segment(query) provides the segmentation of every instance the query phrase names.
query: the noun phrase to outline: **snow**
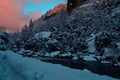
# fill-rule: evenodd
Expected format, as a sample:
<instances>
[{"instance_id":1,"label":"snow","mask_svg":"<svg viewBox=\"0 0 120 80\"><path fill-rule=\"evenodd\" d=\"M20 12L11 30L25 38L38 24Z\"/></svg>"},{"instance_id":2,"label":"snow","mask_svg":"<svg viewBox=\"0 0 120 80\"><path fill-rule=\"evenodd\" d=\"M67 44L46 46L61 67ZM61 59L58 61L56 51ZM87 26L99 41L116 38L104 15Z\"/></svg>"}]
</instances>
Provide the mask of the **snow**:
<instances>
[{"instance_id":1,"label":"snow","mask_svg":"<svg viewBox=\"0 0 120 80\"><path fill-rule=\"evenodd\" d=\"M71 56L71 54L72 53L69 52L61 54L61 56L66 57L67 56Z\"/></svg>"},{"instance_id":2,"label":"snow","mask_svg":"<svg viewBox=\"0 0 120 80\"><path fill-rule=\"evenodd\" d=\"M95 55L91 54L92 55L87 55L83 57L83 60L90 61L96 61L95 57L94 59Z\"/></svg>"},{"instance_id":3,"label":"snow","mask_svg":"<svg viewBox=\"0 0 120 80\"><path fill-rule=\"evenodd\" d=\"M39 53L41 52L34 52L34 55L32 56L41 56L43 55Z\"/></svg>"},{"instance_id":4,"label":"snow","mask_svg":"<svg viewBox=\"0 0 120 80\"><path fill-rule=\"evenodd\" d=\"M104 52L106 56L113 56L114 52L111 48L104 48L104 51L106 52Z\"/></svg>"},{"instance_id":5,"label":"snow","mask_svg":"<svg viewBox=\"0 0 120 80\"><path fill-rule=\"evenodd\" d=\"M89 7L93 5L93 3L87 3L89 4L85 4L81 6L80 7L80 8Z\"/></svg>"},{"instance_id":6,"label":"snow","mask_svg":"<svg viewBox=\"0 0 120 80\"><path fill-rule=\"evenodd\" d=\"M116 66L120 66L120 63L116 63L118 64L113 64Z\"/></svg>"},{"instance_id":7,"label":"snow","mask_svg":"<svg viewBox=\"0 0 120 80\"><path fill-rule=\"evenodd\" d=\"M119 49L114 48L116 49L112 48L107 47L109 48L104 48L105 51L104 54L105 57L114 57L112 56L116 57L120 56L120 52Z\"/></svg>"},{"instance_id":8,"label":"snow","mask_svg":"<svg viewBox=\"0 0 120 80\"><path fill-rule=\"evenodd\" d=\"M44 57L45 56L46 57L50 57L50 53L45 53Z\"/></svg>"},{"instance_id":9,"label":"snow","mask_svg":"<svg viewBox=\"0 0 120 80\"><path fill-rule=\"evenodd\" d=\"M88 45L88 51L92 53L95 53L96 52L95 43L95 35L93 33L89 39L87 39Z\"/></svg>"},{"instance_id":10,"label":"snow","mask_svg":"<svg viewBox=\"0 0 120 80\"><path fill-rule=\"evenodd\" d=\"M46 31L38 33L35 34L35 38L48 38L51 34L51 32L47 32Z\"/></svg>"},{"instance_id":11,"label":"snow","mask_svg":"<svg viewBox=\"0 0 120 80\"><path fill-rule=\"evenodd\" d=\"M101 61L101 63L110 63L110 61Z\"/></svg>"},{"instance_id":12,"label":"snow","mask_svg":"<svg viewBox=\"0 0 120 80\"><path fill-rule=\"evenodd\" d=\"M56 52L52 52L50 53L51 57L55 57L55 56L59 55L60 51L54 51Z\"/></svg>"},{"instance_id":13,"label":"snow","mask_svg":"<svg viewBox=\"0 0 120 80\"><path fill-rule=\"evenodd\" d=\"M120 41L118 44L117 42L118 49L120 49Z\"/></svg>"},{"instance_id":14,"label":"snow","mask_svg":"<svg viewBox=\"0 0 120 80\"><path fill-rule=\"evenodd\" d=\"M25 52L25 51L23 48L21 49L16 53L23 55Z\"/></svg>"},{"instance_id":15,"label":"snow","mask_svg":"<svg viewBox=\"0 0 120 80\"><path fill-rule=\"evenodd\" d=\"M114 9L111 11L114 13L120 13L120 7L118 7Z\"/></svg>"},{"instance_id":16,"label":"snow","mask_svg":"<svg viewBox=\"0 0 120 80\"><path fill-rule=\"evenodd\" d=\"M74 60L78 60L78 57L75 56L71 59Z\"/></svg>"},{"instance_id":17,"label":"snow","mask_svg":"<svg viewBox=\"0 0 120 80\"><path fill-rule=\"evenodd\" d=\"M33 55L34 52L30 50L26 50L22 49L16 53L18 53L19 54L28 56L26 55Z\"/></svg>"},{"instance_id":18,"label":"snow","mask_svg":"<svg viewBox=\"0 0 120 80\"><path fill-rule=\"evenodd\" d=\"M80 70L71 69L58 64L54 64L42 62L38 60L30 58L25 58L21 56L10 51L0 51L0 80L103 80L101 79L108 80L118 80L104 75L99 75L89 72L91 71L86 70L86 69L82 71Z\"/></svg>"},{"instance_id":19,"label":"snow","mask_svg":"<svg viewBox=\"0 0 120 80\"><path fill-rule=\"evenodd\" d=\"M47 41L49 42L47 43L49 43L53 44L59 42L55 39L51 39Z\"/></svg>"}]
</instances>

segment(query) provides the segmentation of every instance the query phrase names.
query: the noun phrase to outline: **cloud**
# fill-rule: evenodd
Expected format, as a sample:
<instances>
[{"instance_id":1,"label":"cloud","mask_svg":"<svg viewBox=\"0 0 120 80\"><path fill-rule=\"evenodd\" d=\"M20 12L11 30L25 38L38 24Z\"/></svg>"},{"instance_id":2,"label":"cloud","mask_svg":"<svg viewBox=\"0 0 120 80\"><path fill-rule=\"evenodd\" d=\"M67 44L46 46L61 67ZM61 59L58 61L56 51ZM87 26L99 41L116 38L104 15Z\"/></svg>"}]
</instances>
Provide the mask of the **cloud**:
<instances>
[{"instance_id":1,"label":"cloud","mask_svg":"<svg viewBox=\"0 0 120 80\"><path fill-rule=\"evenodd\" d=\"M40 11L35 11L37 12L30 13L27 15L24 14L23 11L25 3L29 2L30 1L34 1L32 0L18 0L20 1L16 0L0 0L0 29L9 30L10 31L14 31L21 30L22 27L27 23L28 23L29 19L31 18L35 20L36 19L41 16L39 15L41 14ZM37 1L39 0L35 0Z\"/></svg>"},{"instance_id":2,"label":"cloud","mask_svg":"<svg viewBox=\"0 0 120 80\"><path fill-rule=\"evenodd\" d=\"M40 11L37 11L33 13L29 13L28 16L29 18L35 20L39 18L41 13Z\"/></svg>"}]
</instances>

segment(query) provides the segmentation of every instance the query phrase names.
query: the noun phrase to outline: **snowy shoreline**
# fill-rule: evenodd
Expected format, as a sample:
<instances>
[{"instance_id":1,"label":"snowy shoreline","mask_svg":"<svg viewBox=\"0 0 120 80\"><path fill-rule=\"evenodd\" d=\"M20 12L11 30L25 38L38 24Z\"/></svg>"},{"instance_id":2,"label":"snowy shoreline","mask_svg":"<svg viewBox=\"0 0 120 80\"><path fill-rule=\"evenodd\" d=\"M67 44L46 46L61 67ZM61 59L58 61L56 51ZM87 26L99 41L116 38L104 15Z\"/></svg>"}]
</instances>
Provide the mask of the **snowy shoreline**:
<instances>
[{"instance_id":1,"label":"snowy shoreline","mask_svg":"<svg viewBox=\"0 0 120 80\"><path fill-rule=\"evenodd\" d=\"M73 79L78 80L104 80L102 79L107 80L118 80L116 79L105 75L101 75L95 74L91 72L86 69L82 70L73 69L59 65L60 64L54 64L43 62L40 61L35 59L29 58L25 58L21 56L10 51L0 51L0 72L1 70L0 76L0 80L75 80Z\"/></svg>"},{"instance_id":2,"label":"snowy shoreline","mask_svg":"<svg viewBox=\"0 0 120 80\"><path fill-rule=\"evenodd\" d=\"M107 75L112 77L119 78L120 80L120 75L119 77L120 73L119 74L120 69L120 66L112 65L111 66L108 62L104 62L100 63L96 61L91 61L79 60L65 59L58 58L44 57L31 57L39 60L40 60L44 62L46 62L56 64L60 64L64 66L69 67L73 69L77 69L82 70L86 69L94 73L101 75Z\"/></svg>"}]
</instances>

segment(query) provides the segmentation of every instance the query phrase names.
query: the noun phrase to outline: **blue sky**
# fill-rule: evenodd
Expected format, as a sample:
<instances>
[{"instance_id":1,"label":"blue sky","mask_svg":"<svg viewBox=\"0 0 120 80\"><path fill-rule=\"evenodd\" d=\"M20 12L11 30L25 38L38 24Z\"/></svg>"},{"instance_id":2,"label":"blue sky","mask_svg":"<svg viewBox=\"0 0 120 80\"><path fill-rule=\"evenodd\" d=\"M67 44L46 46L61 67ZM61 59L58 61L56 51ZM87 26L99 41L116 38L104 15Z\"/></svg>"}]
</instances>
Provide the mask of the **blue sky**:
<instances>
[{"instance_id":1,"label":"blue sky","mask_svg":"<svg viewBox=\"0 0 120 80\"><path fill-rule=\"evenodd\" d=\"M59 4L66 4L66 1L68 0L53 0L55 1L51 0L40 0L41 3L37 3L39 4L32 2L34 1L26 3L24 10L23 11L25 15L26 13L26 15L33 12L39 11L43 14L45 14L48 10L52 9Z\"/></svg>"}]
</instances>

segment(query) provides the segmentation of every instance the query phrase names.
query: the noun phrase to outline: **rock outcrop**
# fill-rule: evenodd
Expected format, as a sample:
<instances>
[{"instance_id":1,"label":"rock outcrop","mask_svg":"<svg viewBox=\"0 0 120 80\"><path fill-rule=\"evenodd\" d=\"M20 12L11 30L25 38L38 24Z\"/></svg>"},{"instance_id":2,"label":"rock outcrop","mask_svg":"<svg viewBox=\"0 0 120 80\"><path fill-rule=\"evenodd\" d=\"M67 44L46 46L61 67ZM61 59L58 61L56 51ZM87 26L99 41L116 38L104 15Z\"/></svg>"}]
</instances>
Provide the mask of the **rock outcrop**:
<instances>
[{"instance_id":1,"label":"rock outcrop","mask_svg":"<svg viewBox=\"0 0 120 80\"><path fill-rule=\"evenodd\" d=\"M86 0L67 0L67 10L70 14L73 9L74 8L79 6L83 4Z\"/></svg>"}]
</instances>

